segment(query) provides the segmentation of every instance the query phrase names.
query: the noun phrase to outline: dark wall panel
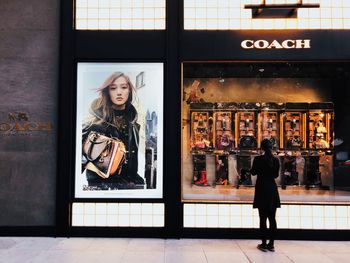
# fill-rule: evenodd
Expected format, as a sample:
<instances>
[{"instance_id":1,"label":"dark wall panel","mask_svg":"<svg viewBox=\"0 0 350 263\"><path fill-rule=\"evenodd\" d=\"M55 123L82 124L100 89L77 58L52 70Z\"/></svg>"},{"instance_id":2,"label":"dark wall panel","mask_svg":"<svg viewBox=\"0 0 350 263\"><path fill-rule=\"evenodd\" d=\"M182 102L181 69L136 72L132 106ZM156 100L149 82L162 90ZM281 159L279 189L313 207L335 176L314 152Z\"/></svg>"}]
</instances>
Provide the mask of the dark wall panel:
<instances>
[{"instance_id":1,"label":"dark wall panel","mask_svg":"<svg viewBox=\"0 0 350 263\"><path fill-rule=\"evenodd\" d=\"M33 0L29 1L9 0L2 0L0 4L0 75L1 83L0 114L0 226L54 226L55 222L56 174L56 133L58 76L59 22L59 0Z\"/></svg>"},{"instance_id":2,"label":"dark wall panel","mask_svg":"<svg viewBox=\"0 0 350 263\"><path fill-rule=\"evenodd\" d=\"M98 59L103 59L119 61L122 60L137 60L154 59L165 58L165 31L149 31L76 31L75 42L75 57L78 59L85 59L89 60Z\"/></svg>"}]
</instances>

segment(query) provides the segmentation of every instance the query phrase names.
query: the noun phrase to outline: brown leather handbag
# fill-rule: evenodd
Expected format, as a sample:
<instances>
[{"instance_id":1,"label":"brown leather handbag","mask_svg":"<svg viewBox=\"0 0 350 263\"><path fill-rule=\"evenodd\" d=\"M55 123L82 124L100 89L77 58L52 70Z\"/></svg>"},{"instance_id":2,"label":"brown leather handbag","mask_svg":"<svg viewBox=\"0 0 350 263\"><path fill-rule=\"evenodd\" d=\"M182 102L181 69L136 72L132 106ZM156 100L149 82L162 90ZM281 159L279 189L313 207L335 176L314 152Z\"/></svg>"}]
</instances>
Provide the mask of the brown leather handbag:
<instances>
[{"instance_id":1,"label":"brown leather handbag","mask_svg":"<svg viewBox=\"0 0 350 263\"><path fill-rule=\"evenodd\" d=\"M91 131L83 145L83 152L86 157L88 162L85 168L94 172L103 178L108 178L113 175L117 174L120 175L122 167L125 161L126 150L123 142L116 138L111 138L93 131Z\"/></svg>"}]
</instances>

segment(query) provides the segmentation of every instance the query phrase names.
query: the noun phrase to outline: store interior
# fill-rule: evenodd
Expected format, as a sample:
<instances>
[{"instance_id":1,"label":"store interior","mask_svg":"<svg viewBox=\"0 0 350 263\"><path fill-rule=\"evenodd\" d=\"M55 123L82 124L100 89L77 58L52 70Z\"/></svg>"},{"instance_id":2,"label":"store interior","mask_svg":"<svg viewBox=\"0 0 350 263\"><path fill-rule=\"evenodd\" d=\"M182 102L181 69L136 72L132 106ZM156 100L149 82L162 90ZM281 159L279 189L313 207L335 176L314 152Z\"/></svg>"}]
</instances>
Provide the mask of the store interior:
<instances>
[{"instance_id":1,"label":"store interior","mask_svg":"<svg viewBox=\"0 0 350 263\"><path fill-rule=\"evenodd\" d=\"M347 133L349 115L347 97L349 82L349 65L340 63L272 62L184 62L183 67L182 127L182 201L187 202L197 201L252 202L256 177L250 173L252 162L255 156L262 154L259 143L264 139L270 139L273 145L273 152L280 162L279 177L275 179L279 189L282 202L312 203L319 202L339 203L350 201L350 166L347 162L350 137Z\"/></svg>"}]
</instances>

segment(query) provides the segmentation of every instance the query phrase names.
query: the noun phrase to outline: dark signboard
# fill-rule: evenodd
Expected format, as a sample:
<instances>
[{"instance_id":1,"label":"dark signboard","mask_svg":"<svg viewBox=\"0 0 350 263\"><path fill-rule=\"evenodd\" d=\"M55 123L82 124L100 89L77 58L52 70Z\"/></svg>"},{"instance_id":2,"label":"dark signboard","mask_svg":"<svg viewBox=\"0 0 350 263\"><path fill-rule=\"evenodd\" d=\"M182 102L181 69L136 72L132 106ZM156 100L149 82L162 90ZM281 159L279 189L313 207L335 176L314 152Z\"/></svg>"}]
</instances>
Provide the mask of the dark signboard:
<instances>
[{"instance_id":1,"label":"dark signboard","mask_svg":"<svg viewBox=\"0 0 350 263\"><path fill-rule=\"evenodd\" d=\"M183 31L180 52L182 61L197 60L299 60L345 60L350 59L350 47L348 44L350 40L350 33L346 30L249 30L247 31Z\"/></svg>"}]
</instances>

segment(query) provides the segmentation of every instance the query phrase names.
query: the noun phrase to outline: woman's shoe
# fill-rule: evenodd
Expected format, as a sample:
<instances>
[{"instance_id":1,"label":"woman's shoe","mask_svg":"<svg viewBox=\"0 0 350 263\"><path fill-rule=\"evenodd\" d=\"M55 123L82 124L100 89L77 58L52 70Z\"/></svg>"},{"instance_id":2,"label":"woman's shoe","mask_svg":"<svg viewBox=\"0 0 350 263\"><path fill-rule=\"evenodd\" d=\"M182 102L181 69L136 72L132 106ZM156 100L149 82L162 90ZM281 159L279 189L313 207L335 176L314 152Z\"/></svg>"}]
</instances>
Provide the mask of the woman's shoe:
<instances>
[{"instance_id":1,"label":"woman's shoe","mask_svg":"<svg viewBox=\"0 0 350 263\"><path fill-rule=\"evenodd\" d=\"M266 249L272 252L275 252L275 249L273 245L268 245L267 244Z\"/></svg>"},{"instance_id":2,"label":"woman's shoe","mask_svg":"<svg viewBox=\"0 0 350 263\"><path fill-rule=\"evenodd\" d=\"M257 247L258 249L264 252L267 252L267 246L264 244L259 244Z\"/></svg>"}]
</instances>

